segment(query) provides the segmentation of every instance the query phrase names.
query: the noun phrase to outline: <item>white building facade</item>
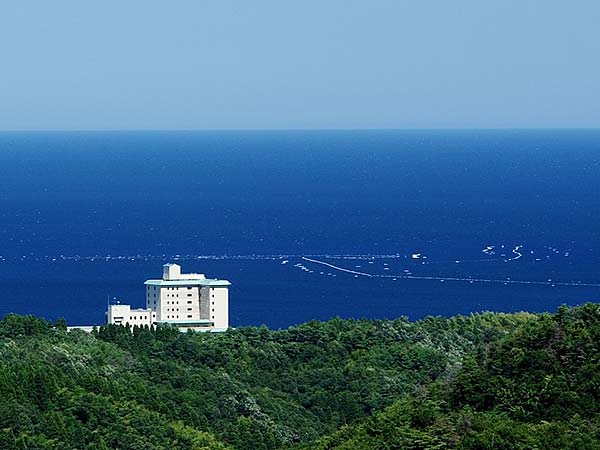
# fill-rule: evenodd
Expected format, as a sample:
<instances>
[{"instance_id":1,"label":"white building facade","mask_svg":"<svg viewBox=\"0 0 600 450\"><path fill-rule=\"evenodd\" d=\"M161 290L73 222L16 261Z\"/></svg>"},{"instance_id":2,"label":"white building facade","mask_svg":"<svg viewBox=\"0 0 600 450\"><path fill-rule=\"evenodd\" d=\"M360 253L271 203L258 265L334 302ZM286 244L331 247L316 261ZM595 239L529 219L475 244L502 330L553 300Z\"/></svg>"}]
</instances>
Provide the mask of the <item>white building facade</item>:
<instances>
[{"instance_id":1,"label":"white building facade","mask_svg":"<svg viewBox=\"0 0 600 450\"><path fill-rule=\"evenodd\" d=\"M150 309L132 309L130 305L115 304L113 305L109 305L107 313L107 323L119 325L124 325L129 324L131 327L136 326L140 327L147 326L151 326L156 320L156 313Z\"/></svg>"},{"instance_id":2,"label":"white building facade","mask_svg":"<svg viewBox=\"0 0 600 450\"><path fill-rule=\"evenodd\" d=\"M226 280L212 279L206 278L204 274L191 273L187 274L181 272L181 267L176 264L165 264L163 268L163 274L162 279L150 279L145 282L146 290L146 309L130 309L129 305L110 305L107 314L107 323L136 325L140 326L167 323L175 325L183 331L190 329L200 331L225 331L229 326L229 290L230 282Z\"/></svg>"}]
</instances>

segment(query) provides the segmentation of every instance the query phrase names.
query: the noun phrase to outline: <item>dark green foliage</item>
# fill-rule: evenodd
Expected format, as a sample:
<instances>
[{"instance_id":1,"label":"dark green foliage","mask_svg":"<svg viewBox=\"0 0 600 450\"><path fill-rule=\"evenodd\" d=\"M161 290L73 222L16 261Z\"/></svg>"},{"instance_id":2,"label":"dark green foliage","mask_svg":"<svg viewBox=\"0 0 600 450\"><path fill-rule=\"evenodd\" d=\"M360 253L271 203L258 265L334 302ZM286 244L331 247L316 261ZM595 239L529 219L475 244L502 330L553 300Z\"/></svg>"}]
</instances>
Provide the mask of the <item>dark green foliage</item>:
<instances>
[{"instance_id":1,"label":"dark green foliage","mask_svg":"<svg viewBox=\"0 0 600 450\"><path fill-rule=\"evenodd\" d=\"M467 317L429 318L413 323L405 319L382 321L333 319L327 322L312 322L284 330L248 327L217 334L183 333L164 325L157 329L104 326L88 334L76 330L67 333L64 321L52 323L34 317L6 316L0 323L0 449L270 449L283 448L354 449L519 449L598 448L599 353L600 323L597 305L587 305L581 308L561 309L556 315L506 314L483 313Z\"/></svg>"},{"instance_id":2,"label":"dark green foliage","mask_svg":"<svg viewBox=\"0 0 600 450\"><path fill-rule=\"evenodd\" d=\"M508 338L490 346L483 359L477 362L469 361L454 383L452 394L455 405L469 404L483 411L494 408L505 411L515 418L522 420L559 420L568 419L575 414L588 418L600 414L600 309L597 305L589 304L578 308L568 309L563 307L554 315L542 315L522 326Z\"/></svg>"},{"instance_id":3,"label":"dark green foliage","mask_svg":"<svg viewBox=\"0 0 600 450\"><path fill-rule=\"evenodd\" d=\"M532 316L514 331L503 337L499 334L491 336L486 345L477 348L465 357L461 368L452 376L446 379L439 379L420 392L404 397L382 412L344 428L330 436L322 439L315 448L322 449L420 449L505 450L600 449L600 307L593 303L576 308L560 308L555 315L545 314Z\"/></svg>"},{"instance_id":4,"label":"dark green foliage","mask_svg":"<svg viewBox=\"0 0 600 450\"><path fill-rule=\"evenodd\" d=\"M51 323L43 319L38 318L34 316L21 316L14 314L9 314L0 321L0 338L13 338L19 336L30 336L43 335L52 327Z\"/></svg>"}]
</instances>

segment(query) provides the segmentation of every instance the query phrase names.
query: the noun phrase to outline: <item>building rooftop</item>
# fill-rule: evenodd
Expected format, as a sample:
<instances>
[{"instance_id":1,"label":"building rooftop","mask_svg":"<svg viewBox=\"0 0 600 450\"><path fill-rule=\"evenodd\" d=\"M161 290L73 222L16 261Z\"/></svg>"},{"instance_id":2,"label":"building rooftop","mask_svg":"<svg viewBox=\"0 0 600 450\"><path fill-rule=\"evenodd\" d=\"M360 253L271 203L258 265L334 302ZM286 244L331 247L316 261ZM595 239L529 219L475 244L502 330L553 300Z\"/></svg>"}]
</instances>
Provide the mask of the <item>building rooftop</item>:
<instances>
[{"instance_id":1,"label":"building rooftop","mask_svg":"<svg viewBox=\"0 0 600 450\"><path fill-rule=\"evenodd\" d=\"M151 279L146 281L144 285L165 286L191 286L226 287L232 285L228 280L210 279L206 278L204 274L194 273L181 273L181 267L177 264L165 264L163 267L163 275L162 279Z\"/></svg>"},{"instance_id":2,"label":"building rooftop","mask_svg":"<svg viewBox=\"0 0 600 450\"><path fill-rule=\"evenodd\" d=\"M231 285L230 281L225 280L213 279L208 279L196 279L174 280L170 280L154 279L148 280L143 284L147 285L168 286L193 286L222 287L227 287Z\"/></svg>"},{"instance_id":3,"label":"building rooftop","mask_svg":"<svg viewBox=\"0 0 600 450\"><path fill-rule=\"evenodd\" d=\"M198 273L181 273L181 267L177 264L164 264L163 267L163 280L189 280L204 279L206 275Z\"/></svg>"}]
</instances>

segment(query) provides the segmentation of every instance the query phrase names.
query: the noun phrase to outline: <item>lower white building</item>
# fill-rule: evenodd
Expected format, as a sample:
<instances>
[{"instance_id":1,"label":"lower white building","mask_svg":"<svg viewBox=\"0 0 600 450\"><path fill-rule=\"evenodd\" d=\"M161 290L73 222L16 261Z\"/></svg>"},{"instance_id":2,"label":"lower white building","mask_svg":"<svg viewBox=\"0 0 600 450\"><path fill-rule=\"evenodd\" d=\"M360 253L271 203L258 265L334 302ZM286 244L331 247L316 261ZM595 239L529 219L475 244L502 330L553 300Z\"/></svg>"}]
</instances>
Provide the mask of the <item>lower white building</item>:
<instances>
[{"instance_id":1,"label":"lower white building","mask_svg":"<svg viewBox=\"0 0 600 450\"><path fill-rule=\"evenodd\" d=\"M174 324L183 331L190 329L201 331L225 331L229 326L229 306L228 289L231 284L228 280L209 279L203 274L190 273L190 274L181 273L181 267L176 264L165 264L163 268L163 274L162 279L151 279L146 281L146 309L133 309L128 305L115 304L108 307L107 316L107 323L114 324L148 326L163 323Z\"/></svg>"},{"instance_id":2,"label":"lower white building","mask_svg":"<svg viewBox=\"0 0 600 450\"><path fill-rule=\"evenodd\" d=\"M130 305L125 305L117 303L117 304L109 305L107 313L107 323L119 325L124 325L129 324L131 327L136 326L141 327L146 326L150 326L156 322L156 313L150 309L140 309L142 308L132 309Z\"/></svg>"}]
</instances>

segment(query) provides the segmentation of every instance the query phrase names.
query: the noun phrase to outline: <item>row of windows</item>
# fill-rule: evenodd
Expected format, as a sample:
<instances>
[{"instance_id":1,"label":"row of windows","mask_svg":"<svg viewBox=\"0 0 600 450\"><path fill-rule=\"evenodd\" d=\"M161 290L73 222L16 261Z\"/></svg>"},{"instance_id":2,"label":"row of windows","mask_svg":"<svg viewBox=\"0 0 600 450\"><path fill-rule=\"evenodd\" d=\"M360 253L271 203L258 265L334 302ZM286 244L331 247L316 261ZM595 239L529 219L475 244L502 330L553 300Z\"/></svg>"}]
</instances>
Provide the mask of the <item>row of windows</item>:
<instances>
[{"instance_id":1,"label":"row of windows","mask_svg":"<svg viewBox=\"0 0 600 450\"><path fill-rule=\"evenodd\" d=\"M171 302L167 301L166 304L179 305L179 302L177 301L173 301ZM157 303L156 300L153 300L152 303L155 308ZM186 303L189 305L193 304L193 301L189 300ZM213 301L210 303L213 305L216 303ZM150 302L148 302L148 305L150 305Z\"/></svg>"},{"instance_id":2,"label":"row of windows","mask_svg":"<svg viewBox=\"0 0 600 450\"><path fill-rule=\"evenodd\" d=\"M179 308L166 308L166 311L179 311ZM194 309L188 306L187 311L191 311ZM213 308L212 309L213 314L215 310L214 308ZM144 318L146 318L145 316ZM141 319L141 316L140 317ZM135 317L134 318L135 320Z\"/></svg>"},{"instance_id":3,"label":"row of windows","mask_svg":"<svg viewBox=\"0 0 600 450\"><path fill-rule=\"evenodd\" d=\"M167 297L171 296L172 297L179 297L179 294L177 293L175 294L166 294ZM188 298L193 296L193 293L187 293ZM153 297L157 297L157 293L155 291L152 295ZM151 295L148 291L147 295L148 299ZM202 292L200 290L200 296L202 296ZM191 289L193 288L189 288L187 289ZM213 296L214 298L214 293Z\"/></svg>"},{"instance_id":4,"label":"row of windows","mask_svg":"<svg viewBox=\"0 0 600 450\"><path fill-rule=\"evenodd\" d=\"M170 294L172 295L166 294L166 297L170 297L168 296L175 297L179 297L179 294ZM188 293L187 296L188 297L192 297L193 295L192 293ZM153 296L156 297L156 294ZM214 293L213 296L214 298Z\"/></svg>"},{"instance_id":5,"label":"row of windows","mask_svg":"<svg viewBox=\"0 0 600 450\"><path fill-rule=\"evenodd\" d=\"M166 304L179 305L179 302L177 301L170 302L168 301L167 300ZM157 303L156 300L153 300L152 302L152 306L156 307ZM189 300L186 303L189 305L193 304L193 301ZM150 306L150 302L147 302L148 306ZM213 300L212 305L214 305L215 304Z\"/></svg>"},{"instance_id":6,"label":"row of windows","mask_svg":"<svg viewBox=\"0 0 600 450\"><path fill-rule=\"evenodd\" d=\"M179 315L167 315L167 319L179 319ZM187 318L193 318L193 315L189 315L188 313ZM212 320L216 319L215 318L214 314L212 317Z\"/></svg>"}]
</instances>

